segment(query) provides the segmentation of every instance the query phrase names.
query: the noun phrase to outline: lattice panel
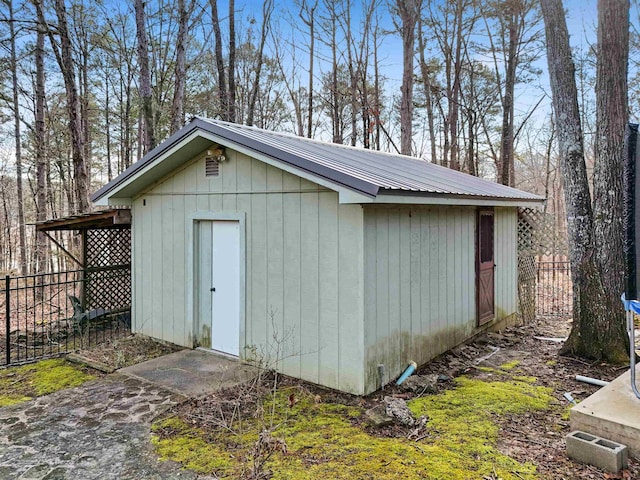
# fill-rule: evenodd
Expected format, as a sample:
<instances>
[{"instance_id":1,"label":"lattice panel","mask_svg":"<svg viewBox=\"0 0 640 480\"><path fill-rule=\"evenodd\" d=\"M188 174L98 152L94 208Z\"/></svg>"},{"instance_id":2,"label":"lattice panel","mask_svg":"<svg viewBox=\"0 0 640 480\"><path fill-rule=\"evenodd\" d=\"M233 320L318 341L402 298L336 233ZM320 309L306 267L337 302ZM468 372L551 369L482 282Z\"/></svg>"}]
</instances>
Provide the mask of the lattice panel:
<instances>
[{"instance_id":1,"label":"lattice panel","mask_svg":"<svg viewBox=\"0 0 640 480\"><path fill-rule=\"evenodd\" d=\"M529 254L524 254L518 256L518 290L519 312L524 322L529 323L535 319L536 313L536 302L537 280L536 273L537 271L535 257Z\"/></svg>"},{"instance_id":2,"label":"lattice panel","mask_svg":"<svg viewBox=\"0 0 640 480\"><path fill-rule=\"evenodd\" d=\"M526 252L535 255L566 255L567 249L566 234L558 226L554 216L535 209L527 208L523 208L518 210L518 252Z\"/></svg>"},{"instance_id":3,"label":"lattice panel","mask_svg":"<svg viewBox=\"0 0 640 480\"><path fill-rule=\"evenodd\" d=\"M86 271L85 284L85 309L89 310L101 308L107 310L116 310L129 308L131 304L131 276L130 269L128 266L115 269L95 270Z\"/></svg>"},{"instance_id":4,"label":"lattice panel","mask_svg":"<svg viewBox=\"0 0 640 480\"><path fill-rule=\"evenodd\" d=\"M131 275L130 271L131 253L131 230L127 228L120 228L116 229L93 229L87 231L86 240L86 269L84 289L85 310L97 309L114 310L130 308L131 302Z\"/></svg>"},{"instance_id":5,"label":"lattice panel","mask_svg":"<svg viewBox=\"0 0 640 480\"><path fill-rule=\"evenodd\" d=\"M126 227L121 229L96 229L87 231L86 240L86 264L87 268L120 265L129 265L131 256L131 230Z\"/></svg>"},{"instance_id":6,"label":"lattice panel","mask_svg":"<svg viewBox=\"0 0 640 480\"><path fill-rule=\"evenodd\" d=\"M518 293L519 313L526 324L535 320L536 310L536 256L542 249L542 244L539 227L543 220L544 216L542 212L534 209L527 208L518 210Z\"/></svg>"}]
</instances>

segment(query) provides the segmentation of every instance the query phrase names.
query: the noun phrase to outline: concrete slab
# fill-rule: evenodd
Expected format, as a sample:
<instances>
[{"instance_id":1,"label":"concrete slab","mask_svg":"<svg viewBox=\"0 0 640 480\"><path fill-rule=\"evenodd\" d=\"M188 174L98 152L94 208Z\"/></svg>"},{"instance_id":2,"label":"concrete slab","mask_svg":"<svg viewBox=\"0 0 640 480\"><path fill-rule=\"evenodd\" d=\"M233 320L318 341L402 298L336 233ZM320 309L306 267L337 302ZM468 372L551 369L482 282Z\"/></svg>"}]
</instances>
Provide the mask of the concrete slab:
<instances>
[{"instance_id":1,"label":"concrete slab","mask_svg":"<svg viewBox=\"0 0 640 480\"><path fill-rule=\"evenodd\" d=\"M586 399L571 409L570 414L571 430L578 430L626 445L628 447L630 456L640 459L640 401L631 390L630 381L630 372L628 371L607 385L603 387ZM640 365L637 365L637 376L640 380Z\"/></svg>"},{"instance_id":2,"label":"concrete slab","mask_svg":"<svg viewBox=\"0 0 640 480\"><path fill-rule=\"evenodd\" d=\"M199 350L183 350L135 365L121 369L119 373L153 383L175 393L191 397L196 397L212 393L220 389L240 384L248 381L257 376L259 371L256 367L240 363L238 360Z\"/></svg>"}]
</instances>

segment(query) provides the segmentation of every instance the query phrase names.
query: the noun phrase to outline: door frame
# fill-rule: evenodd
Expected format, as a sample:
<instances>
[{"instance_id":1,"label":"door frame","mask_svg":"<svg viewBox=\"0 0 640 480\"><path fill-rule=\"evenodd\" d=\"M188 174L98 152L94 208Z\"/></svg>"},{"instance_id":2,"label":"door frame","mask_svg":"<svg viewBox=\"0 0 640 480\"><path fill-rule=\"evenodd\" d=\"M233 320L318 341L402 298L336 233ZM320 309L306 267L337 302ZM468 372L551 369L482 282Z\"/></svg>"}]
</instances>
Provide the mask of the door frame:
<instances>
[{"instance_id":1,"label":"door frame","mask_svg":"<svg viewBox=\"0 0 640 480\"><path fill-rule=\"evenodd\" d=\"M495 210L491 207L481 207L476 210L475 252L475 279L476 319L476 326L480 327L489 323L495 319L495 302L496 298L495 285L496 272L495 255ZM493 220L492 251L493 287L492 300L493 306L491 315L483 318L480 317L480 257L481 253L480 238L481 216L490 214Z\"/></svg>"},{"instance_id":2,"label":"door frame","mask_svg":"<svg viewBox=\"0 0 640 480\"><path fill-rule=\"evenodd\" d=\"M243 357L246 344L246 215L242 212L227 212L197 211L187 216L186 228L187 240L185 274L186 280L186 297L185 322L189 327L189 335L195 348L201 325L201 319L197 318L197 294L196 290L198 270L195 263L198 258L197 252L198 248L196 230L200 221L239 221L239 239L240 243L239 250L239 331L239 358ZM201 346L211 351L211 345Z\"/></svg>"}]
</instances>

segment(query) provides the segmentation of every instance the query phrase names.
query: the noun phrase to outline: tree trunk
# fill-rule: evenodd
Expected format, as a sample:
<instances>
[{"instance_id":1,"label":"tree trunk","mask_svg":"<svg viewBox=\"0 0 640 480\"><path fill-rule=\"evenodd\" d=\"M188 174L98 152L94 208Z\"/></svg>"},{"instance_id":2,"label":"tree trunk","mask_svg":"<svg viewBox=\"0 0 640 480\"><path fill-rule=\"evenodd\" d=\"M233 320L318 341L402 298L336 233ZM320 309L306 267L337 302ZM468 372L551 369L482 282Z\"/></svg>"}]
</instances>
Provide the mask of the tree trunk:
<instances>
[{"instance_id":1,"label":"tree trunk","mask_svg":"<svg viewBox=\"0 0 640 480\"><path fill-rule=\"evenodd\" d=\"M217 0L210 0L210 4L212 13L212 26L214 34L215 44L215 57L217 73L217 81L220 115L223 120L228 121L228 109L227 105L228 101L227 92L227 83L225 72L221 33L219 16L218 15Z\"/></svg>"},{"instance_id":2,"label":"tree trunk","mask_svg":"<svg viewBox=\"0 0 640 480\"><path fill-rule=\"evenodd\" d=\"M105 77L105 134L107 165L107 177L109 182L112 180L113 176L111 156L111 128L110 111L109 78L109 71L106 65L104 69Z\"/></svg>"},{"instance_id":3,"label":"tree trunk","mask_svg":"<svg viewBox=\"0 0 640 480\"><path fill-rule=\"evenodd\" d=\"M499 175L499 182L505 185L514 186L514 179L510 174L513 169L514 161L513 145L514 141L514 96L516 77L516 70L518 63L518 44L521 40L519 30L519 14L513 11L516 7L510 3L508 10L508 23L509 37L508 52L506 62L506 68L505 83L503 101L503 113L501 139L500 160L501 171Z\"/></svg>"},{"instance_id":4,"label":"tree trunk","mask_svg":"<svg viewBox=\"0 0 640 480\"><path fill-rule=\"evenodd\" d=\"M362 123L363 146L366 150L371 148L371 138L372 134L371 127L371 104L369 96L369 71L368 73L370 53L371 51L370 45L372 34L373 17L375 13L376 2L373 0L366 6L365 13L364 25L358 58L358 76L356 84L356 90L359 83L361 87L360 94L360 108Z\"/></svg>"},{"instance_id":5,"label":"tree trunk","mask_svg":"<svg viewBox=\"0 0 640 480\"><path fill-rule=\"evenodd\" d=\"M578 105L574 66L564 12L561 0L540 0L545 26L548 64L560 154L560 166L563 178L574 297L572 331L561 352L596 359L619 361L626 356L624 345L613 348L607 335L610 311L619 300L608 297L605 293L600 274L596 266L596 255L593 238L593 219L585 160L583 150L583 139Z\"/></svg>"},{"instance_id":6,"label":"tree trunk","mask_svg":"<svg viewBox=\"0 0 640 480\"><path fill-rule=\"evenodd\" d=\"M332 58L330 95L331 101L332 138L332 142L338 144L343 144L342 130L340 123L340 118L338 82L337 31L337 14L335 8L335 3L331 0L329 0L330 8L329 16L330 14L331 41L330 45Z\"/></svg>"},{"instance_id":7,"label":"tree trunk","mask_svg":"<svg viewBox=\"0 0 640 480\"><path fill-rule=\"evenodd\" d=\"M374 66L374 98L373 115L375 124L374 139L375 150L380 151L381 147L381 112L382 104L381 97L380 74L380 67L378 57L378 36L380 31L378 20L376 23L373 33Z\"/></svg>"},{"instance_id":8,"label":"tree trunk","mask_svg":"<svg viewBox=\"0 0 640 480\"><path fill-rule=\"evenodd\" d=\"M401 147L401 153L405 155L412 155L412 132L413 110L413 93L414 65L413 61L414 55L415 33L416 22L421 10L420 5L422 0L396 0L396 2L401 22L401 30L403 54L403 72L401 88L400 115Z\"/></svg>"},{"instance_id":9,"label":"tree trunk","mask_svg":"<svg viewBox=\"0 0 640 480\"><path fill-rule=\"evenodd\" d=\"M47 174L47 167L45 139L45 69L44 65L45 51L45 26L39 23L35 49L35 66L36 70L35 93L36 100L35 105L35 128L34 133L36 173L36 220L40 222L46 220L47 214L47 190L46 186ZM37 232L36 239L35 272L40 273L45 271L46 264L47 238L43 232Z\"/></svg>"},{"instance_id":10,"label":"tree trunk","mask_svg":"<svg viewBox=\"0 0 640 480\"><path fill-rule=\"evenodd\" d=\"M453 67L454 75L450 100L449 109L450 149L449 169L460 170L458 139L459 107L461 88L461 74L462 66L461 61L462 39L462 34L463 0L457 0L456 5L456 17L455 24L456 28L455 49L455 54Z\"/></svg>"},{"instance_id":11,"label":"tree trunk","mask_svg":"<svg viewBox=\"0 0 640 480\"><path fill-rule=\"evenodd\" d=\"M55 9L58 22L57 30L60 37L60 49L55 40L51 29L47 30L51 45L64 80L66 95L66 103L71 141L71 147L73 167L73 173L75 184L75 207L78 212L88 212L91 208L89 197L89 186L90 180L84 153L83 137L80 113L80 101L76 81L74 64L72 55L73 49L69 34L67 23L67 16L64 0L55 0ZM41 3L37 3L36 7L39 21L42 25L46 25Z\"/></svg>"},{"instance_id":12,"label":"tree trunk","mask_svg":"<svg viewBox=\"0 0 640 480\"><path fill-rule=\"evenodd\" d=\"M20 270L22 275L27 275L26 233L25 228L24 205L24 196L22 179L22 153L20 119L19 94L19 87L17 73L16 37L14 13L12 0L7 0L9 19L10 50L11 62L12 92L14 120L15 155L16 161L16 178L17 192L18 220L20 262Z\"/></svg>"},{"instance_id":13,"label":"tree trunk","mask_svg":"<svg viewBox=\"0 0 640 480\"><path fill-rule=\"evenodd\" d=\"M89 115L90 109L89 103L90 98L89 79L89 41L84 14L85 10L80 8L81 18L72 20L78 23L76 26L76 42L79 46L78 51L80 58L79 64L80 110L80 120L83 150L83 155L86 172L90 176L92 159L92 143L91 128L90 124L91 120ZM90 177L87 181L90 183Z\"/></svg>"},{"instance_id":14,"label":"tree trunk","mask_svg":"<svg viewBox=\"0 0 640 480\"><path fill-rule=\"evenodd\" d=\"M355 47L351 29L351 6L350 1L347 1L345 19L346 27L347 59L350 84L350 108L351 139L350 142L351 146L356 146L357 140L357 103L358 70L361 66L355 64L353 51Z\"/></svg>"},{"instance_id":15,"label":"tree trunk","mask_svg":"<svg viewBox=\"0 0 640 480\"><path fill-rule=\"evenodd\" d=\"M146 27L145 3L144 0L134 0L137 38L137 49L139 68L139 90L142 103L143 133L143 155L155 148L156 142L154 127L154 118L150 70L149 69L149 54L148 39Z\"/></svg>"},{"instance_id":16,"label":"tree trunk","mask_svg":"<svg viewBox=\"0 0 640 480\"><path fill-rule=\"evenodd\" d=\"M235 71L236 49L235 26L235 0L229 0L229 52L228 56L229 60L228 77L228 101L227 105L228 111L228 121L234 123L237 121L236 116L236 100Z\"/></svg>"},{"instance_id":17,"label":"tree trunk","mask_svg":"<svg viewBox=\"0 0 640 480\"><path fill-rule=\"evenodd\" d=\"M260 87L260 83L263 60L264 50L267 37L269 31L271 15L273 11L273 0L265 0L263 4L263 18L261 30L260 42L258 50L258 57L256 62L255 75L250 96L247 119L246 123L250 126L254 124L255 107L257 100Z\"/></svg>"},{"instance_id":18,"label":"tree trunk","mask_svg":"<svg viewBox=\"0 0 640 480\"><path fill-rule=\"evenodd\" d=\"M307 1L303 0L301 4L299 13L298 15L302 22L309 27L309 55L307 103L307 130L306 134L307 138L311 138L313 131L313 119L314 97L314 79L315 39L315 11L318 4L318 0L314 1L312 6L307 5Z\"/></svg>"},{"instance_id":19,"label":"tree trunk","mask_svg":"<svg viewBox=\"0 0 640 480\"><path fill-rule=\"evenodd\" d=\"M170 133L172 134L179 130L183 125L184 121L184 98L186 78L186 46L188 22L190 13L187 9L186 0L178 0L179 26L176 41L176 58L174 70L175 81L171 114Z\"/></svg>"},{"instance_id":20,"label":"tree trunk","mask_svg":"<svg viewBox=\"0 0 640 480\"><path fill-rule=\"evenodd\" d=\"M132 127L131 122L131 108L132 110L130 94L131 90L128 85L127 91L128 93L126 99L124 113L124 118L125 122L124 127L124 152L123 163L124 163L122 171L128 168L132 163L132 154L133 144L131 131Z\"/></svg>"},{"instance_id":21,"label":"tree trunk","mask_svg":"<svg viewBox=\"0 0 640 480\"><path fill-rule=\"evenodd\" d=\"M622 235L623 201L623 180L620 174L623 169L623 145L625 128L628 120L627 81L629 46L629 0L598 0L598 38L596 80L596 124L595 157L593 184L594 238L596 248L596 262L602 278L604 288L608 298L617 299L624 290L625 270ZM600 333L606 340L614 351L624 346L627 339L624 310L621 302L615 301L611 306L607 321L602 327L606 330Z\"/></svg>"},{"instance_id":22,"label":"tree trunk","mask_svg":"<svg viewBox=\"0 0 640 480\"><path fill-rule=\"evenodd\" d=\"M467 156L468 160L468 172L470 175L477 176L477 167L475 161L476 151L475 153L476 137L476 113L473 109L469 109L467 113L468 119L468 152Z\"/></svg>"},{"instance_id":23,"label":"tree trunk","mask_svg":"<svg viewBox=\"0 0 640 480\"><path fill-rule=\"evenodd\" d=\"M427 115L429 134L431 157L430 161L433 163L437 163L436 136L434 120L434 112L432 99L431 82L431 74L429 66L426 61L424 53L426 49L426 45L424 41L422 29L423 27L421 17L418 21L418 42L420 69L422 75L422 79L424 87L425 99L425 107Z\"/></svg>"}]
</instances>

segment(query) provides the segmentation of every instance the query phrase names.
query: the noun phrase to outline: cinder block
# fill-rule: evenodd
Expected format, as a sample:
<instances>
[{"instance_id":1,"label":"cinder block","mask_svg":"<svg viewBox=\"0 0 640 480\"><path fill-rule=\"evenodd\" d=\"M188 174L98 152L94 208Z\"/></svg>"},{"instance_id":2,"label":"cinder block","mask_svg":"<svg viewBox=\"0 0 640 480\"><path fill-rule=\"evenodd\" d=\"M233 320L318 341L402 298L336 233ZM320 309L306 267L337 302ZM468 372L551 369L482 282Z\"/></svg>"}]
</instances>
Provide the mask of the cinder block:
<instances>
[{"instance_id":1,"label":"cinder block","mask_svg":"<svg viewBox=\"0 0 640 480\"><path fill-rule=\"evenodd\" d=\"M612 472L617 472L628 467L628 451L626 446L606 439L580 431L574 431L566 436L567 453L569 457L579 462L595 466L605 471Z\"/></svg>"}]
</instances>

